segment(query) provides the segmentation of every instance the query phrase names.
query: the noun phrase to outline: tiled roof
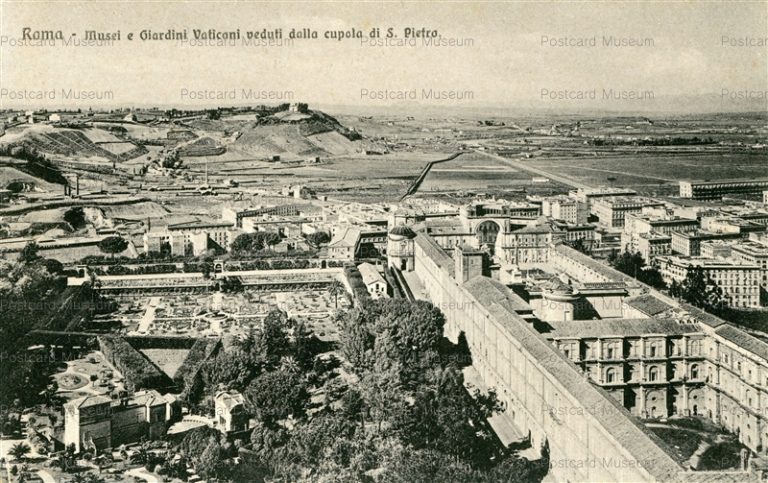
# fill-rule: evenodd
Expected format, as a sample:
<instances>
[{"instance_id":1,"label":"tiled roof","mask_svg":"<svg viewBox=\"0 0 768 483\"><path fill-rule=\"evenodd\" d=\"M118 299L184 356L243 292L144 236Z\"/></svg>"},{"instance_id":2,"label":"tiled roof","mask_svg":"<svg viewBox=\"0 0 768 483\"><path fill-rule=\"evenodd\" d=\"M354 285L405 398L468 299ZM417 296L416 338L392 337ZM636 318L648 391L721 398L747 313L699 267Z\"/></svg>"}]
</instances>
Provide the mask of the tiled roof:
<instances>
[{"instance_id":1,"label":"tiled roof","mask_svg":"<svg viewBox=\"0 0 768 483\"><path fill-rule=\"evenodd\" d=\"M363 281L366 286L377 282L381 283L385 283L383 278L376 268L376 267L369 263L363 263L357 266Z\"/></svg>"},{"instance_id":2,"label":"tiled roof","mask_svg":"<svg viewBox=\"0 0 768 483\"><path fill-rule=\"evenodd\" d=\"M634 279L570 247L564 244L557 244L554 248L554 250L575 261L591 269L610 280L615 281L623 281L631 285L637 285L638 282Z\"/></svg>"},{"instance_id":3,"label":"tiled roof","mask_svg":"<svg viewBox=\"0 0 768 483\"><path fill-rule=\"evenodd\" d=\"M65 404L66 406L73 407L81 408L111 403L112 401L109 397L103 396L86 396L71 401Z\"/></svg>"},{"instance_id":4,"label":"tiled roof","mask_svg":"<svg viewBox=\"0 0 768 483\"><path fill-rule=\"evenodd\" d=\"M674 307L670 305L651 294L643 294L638 296L625 299L625 303L649 316L654 316L674 308Z\"/></svg>"},{"instance_id":5,"label":"tiled roof","mask_svg":"<svg viewBox=\"0 0 768 483\"><path fill-rule=\"evenodd\" d=\"M466 290L489 314L499 325L501 329L527 352L544 372L552 375L558 385L582 407L592 408L595 414L600 414L598 423L606 434L619 443L629 456L638 461L653 461L652 465L644 468L653 479L660 481L674 480L682 469L671 456L664 442L647 429L616 400L602 389L590 383L574 364L570 361L516 312L508 297L493 297L494 292L498 293L501 289L495 284L473 279L463 285ZM437 265L453 276L453 260L446 255L434 241L422 233L418 233L416 242Z\"/></svg>"},{"instance_id":6,"label":"tiled roof","mask_svg":"<svg viewBox=\"0 0 768 483\"><path fill-rule=\"evenodd\" d=\"M588 407L594 410L593 414L600 414L599 423L605 431L619 443L631 457L638 461L652 461L653 464L643 468L657 481L674 481L681 468L668 453L666 444L636 419L617 401L602 389L588 382L583 374L556 348L517 314L506 309L500 304L493 302L490 306L483 304L486 309L506 330L505 331L521 345L524 351L528 352L543 370L553 376L557 381L578 403L582 407Z\"/></svg>"},{"instance_id":7,"label":"tiled roof","mask_svg":"<svg viewBox=\"0 0 768 483\"><path fill-rule=\"evenodd\" d=\"M680 306L699 322L704 324L710 327L717 328L728 323L722 319L703 310L686 303L681 303Z\"/></svg>"},{"instance_id":8,"label":"tiled roof","mask_svg":"<svg viewBox=\"0 0 768 483\"><path fill-rule=\"evenodd\" d=\"M545 335L550 338L562 337L573 338L608 337L614 336L627 337L655 334L676 335L688 334L702 332L696 323L681 323L673 319L601 319L603 320L561 321L548 322L554 329Z\"/></svg>"},{"instance_id":9,"label":"tiled roof","mask_svg":"<svg viewBox=\"0 0 768 483\"><path fill-rule=\"evenodd\" d=\"M421 249L425 251L428 256L432 261L445 270L453 278L455 269L453 258L446 253L432 238L419 231L414 241Z\"/></svg>"},{"instance_id":10,"label":"tiled roof","mask_svg":"<svg viewBox=\"0 0 768 483\"><path fill-rule=\"evenodd\" d=\"M161 404L165 404L165 398L159 394L156 390L146 390L148 391L136 392L130 402L137 405L144 406L155 406Z\"/></svg>"},{"instance_id":11,"label":"tiled roof","mask_svg":"<svg viewBox=\"0 0 768 483\"><path fill-rule=\"evenodd\" d=\"M231 409L236 406L244 404L244 397L242 394L235 392L228 392L222 391L215 395L215 399L220 402L229 409Z\"/></svg>"},{"instance_id":12,"label":"tiled roof","mask_svg":"<svg viewBox=\"0 0 768 483\"><path fill-rule=\"evenodd\" d=\"M485 306L495 303L501 304L504 308L512 312L519 313L528 313L533 311L532 307L520 297L505 286L499 282L484 276L477 276L464 283L464 287L482 304Z\"/></svg>"},{"instance_id":13,"label":"tiled roof","mask_svg":"<svg viewBox=\"0 0 768 483\"><path fill-rule=\"evenodd\" d=\"M730 324L724 324L716 330L716 334L744 349L763 359L768 359L768 343L765 342Z\"/></svg>"},{"instance_id":14,"label":"tiled roof","mask_svg":"<svg viewBox=\"0 0 768 483\"><path fill-rule=\"evenodd\" d=\"M328 247L332 248L343 247L355 247L360 238L361 232L359 228L350 227L346 228L344 232L339 234L329 243Z\"/></svg>"}]
</instances>

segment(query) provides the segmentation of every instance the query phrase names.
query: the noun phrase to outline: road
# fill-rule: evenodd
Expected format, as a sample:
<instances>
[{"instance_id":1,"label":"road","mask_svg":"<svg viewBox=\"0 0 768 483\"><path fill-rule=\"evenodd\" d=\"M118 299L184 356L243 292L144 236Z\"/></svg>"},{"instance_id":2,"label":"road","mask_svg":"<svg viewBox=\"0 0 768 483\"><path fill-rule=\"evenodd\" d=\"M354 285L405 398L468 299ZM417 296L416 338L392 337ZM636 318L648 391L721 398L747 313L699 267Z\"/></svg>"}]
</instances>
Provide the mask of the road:
<instances>
[{"instance_id":1,"label":"road","mask_svg":"<svg viewBox=\"0 0 768 483\"><path fill-rule=\"evenodd\" d=\"M571 187L579 189L591 189L593 187L584 183L559 175L536 168L533 167L528 164L508 158L484 151L476 150L477 153L485 155L503 162L511 167L524 171L530 172L539 176L545 177Z\"/></svg>"}]
</instances>

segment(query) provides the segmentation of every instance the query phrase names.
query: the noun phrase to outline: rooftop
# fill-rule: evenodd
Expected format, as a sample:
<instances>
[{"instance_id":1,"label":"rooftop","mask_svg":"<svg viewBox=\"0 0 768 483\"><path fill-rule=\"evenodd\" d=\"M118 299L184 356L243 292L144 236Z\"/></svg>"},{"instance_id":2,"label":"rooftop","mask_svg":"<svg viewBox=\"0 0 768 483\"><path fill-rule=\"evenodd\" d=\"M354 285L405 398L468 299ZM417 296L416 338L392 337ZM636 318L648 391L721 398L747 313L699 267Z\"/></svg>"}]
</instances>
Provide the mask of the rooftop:
<instances>
[{"instance_id":1,"label":"rooftop","mask_svg":"<svg viewBox=\"0 0 768 483\"><path fill-rule=\"evenodd\" d=\"M416 235L412 229L405 225L400 224L391 229L389 232L390 235L404 237L410 239L415 238Z\"/></svg>"},{"instance_id":2,"label":"rooftop","mask_svg":"<svg viewBox=\"0 0 768 483\"><path fill-rule=\"evenodd\" d=\"M415 244L424 251L431 260L441 268L445 270L452 278L454 275L455 268L453 258L446 253L432 238L421 232L418 232L415 240Z\"/></svg>"},{"instance_id":3,"label":"rooftop","mask_svg":"<svg viewBox=\"0 0 768 483\"><path fill-rule=\"evenodd\" d=\"M716 329L716 333L725 339L761 358L764 360L768 358L768 343L765 342L730 324L724 324Z\"/></svg>"},{"instance_id":4,"label":"rooftop","mask_svg":"<svg viewBox=\"0 0 768 483\"><path fill-rule=\"evenodd\" d=\"M481 276L477 276L464 283L464 287L483 305L489 305L495 303L500 304L507 310L517 313L530 313L534 310L528 303L501 283L488 277Z\"/></svg>"},{"instance_id":5,"label":"rooftop","mask_svg":"<svg viewBox=\"0 0 768 483\"><path fill-rule=\"evenodd\" d=\"M552 327L552 331L545 334L548 338L596 338L619 337L635 337L651 335L678 335L700 333L701 329L694 323L683 323L673 319L613 319L570 321L566 322L560 321L552 321L547 323Z\"/></svg>"},{"instance_id":6,"label":"rooftop","mask_svg":"<svg viewBox=\"0 0 768 483\"><path fill-rule=\"evenodd\" d=\"M674 307L651 294L644 294L625 299L624 302L628 305L651 317L662 313L674 308Z\"/></svg>"},{"instance_id":7,"label":"rooftop","mask_svg":"<svg viewBox=\"0 0 768 483\"><path fill-rule=\"evenodd\" d=\"M361 229L356 227L346 227L343 232L339 232L331 241L327 247L331 248L355 247L360 239Z\"/></svg>"},{"instance_id":8,"label":"rooftop","mask_svg":"<svg viewBox=\"0 0 768 483\"><path fill-rule=\"evenodd\" d=\"M105 396L95 395L86 396L70 401L65 404L65 407L72 408L82 408L100 405L109 404L113 401L111 398Z\"/></svg>"},{"instance_id":9,"label":"rooftop","mask_svg":"<svg viewBox=\"0 0 768 483\"><path fill-rule=\"evenodd\" d=\"M689 183L695 185L714 185L735 183L754 184L764 183L768 183L768 178L743 179L736 178L732 179L706 180L690 180L680 181L680 183Z\"/></svg>"},{"instance_id":10,"label":"rooftop","mask_svg":"<svg viewBox=\"0 0 768 483\"><path fill-rule=\"evenodd\" d=\"M375 266L369 263L363 263L357 266L363 281L366 286L375 283L385 283L384 279Z\"/></svg>"},{"instance_id":11,"label":"rooftop","mask_svg":"<svg viewBox=\"0 0 768 483\"><path fill-rule=\"evenodd\" d=\"M732 244L732 249L736 251L755 256L768 256L768 246L762 244L757 242L749 241Z\"/></svg>"},{"instance_id":12,"label":"rooftop","mask_svg":"<svg viewBox=\"0 0 768 483\"><path fill-rule=\"evenodd\" d=\"M599 274L612 281L621 281L631 285L636 285L638 281L624 274L564 244L557 244L554 248L554 250L571 259L583 265L588 267Z\"/></svg>"},{"instance_id":13,"label":"rooftop","mask_svg":"<svg viewBox=\"0 0 768 483\"><path fill-rule=\"evenodd\" d=\"M702 257L663 256L657 257L661 264L667 263L687 267L700 267L704 269L730 268L734 269L751 270L757 270L761 267L757 265L722 259L717 259Z\"/></svg>"},{"instance_id":14,"label":"rooftop","mask_svg":"<svg viewBox=\"0 0 768 483\"><path fill-rule=\"evenodd\" d=\"M493 300L486 299L481 304L492 318L503 328L506 335L514 339L531 357L543 371L553 376L566 393L571 395L582 407L594 408L593 414L600 414L599 423L608 435L619 443L632 458L654 462L644 469L657 481L673 481L681 468L665 450L666 445L628 412L620 403L602 389L588 382L578 368L519 315Z\"/></svg>"}]
</instances>

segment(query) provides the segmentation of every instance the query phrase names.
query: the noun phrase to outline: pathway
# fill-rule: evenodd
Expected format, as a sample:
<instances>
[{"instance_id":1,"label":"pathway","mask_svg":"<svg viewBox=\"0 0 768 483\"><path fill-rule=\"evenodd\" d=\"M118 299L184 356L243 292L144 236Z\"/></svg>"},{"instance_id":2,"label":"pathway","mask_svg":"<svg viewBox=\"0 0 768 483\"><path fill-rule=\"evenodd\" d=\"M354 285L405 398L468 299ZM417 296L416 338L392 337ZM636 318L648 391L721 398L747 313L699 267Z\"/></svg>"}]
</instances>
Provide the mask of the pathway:
<instances>
[{"instance_id":1,"label":"pathway","mask_svg":"<svg viewBox=\"0 0 768 483\"><path fill-rule=\"evenodd\" d=\"M142 334L146 334L147 333L152 322L154 321L156 309L160 303L161 297L152 297L149 302L146 311L139 324L138 332Z\"/></svg>"},{"instance_id":2,"label":"pathway","mask_svg":"<svg viewBox=\"0 0 768 483\"><path fill-rule=\"evenodd\" d=\"M146 471L146 469L142 467L136 468L125 472L125 475L142 478L143 479L150 483L160 483L160 479L155 475Z\"/></svg>"},{"instance_id":3,"label":"pathway","mask_svg":"<svg viewBox=\"0 0 768 483\"><path fill-rule=\"evenodd\" d=\"M37 469L37 474L43 481L43 483L56 483L55 479L48 471L43 469L39 469L38 471Z\"/></svg>"}]
</instances>

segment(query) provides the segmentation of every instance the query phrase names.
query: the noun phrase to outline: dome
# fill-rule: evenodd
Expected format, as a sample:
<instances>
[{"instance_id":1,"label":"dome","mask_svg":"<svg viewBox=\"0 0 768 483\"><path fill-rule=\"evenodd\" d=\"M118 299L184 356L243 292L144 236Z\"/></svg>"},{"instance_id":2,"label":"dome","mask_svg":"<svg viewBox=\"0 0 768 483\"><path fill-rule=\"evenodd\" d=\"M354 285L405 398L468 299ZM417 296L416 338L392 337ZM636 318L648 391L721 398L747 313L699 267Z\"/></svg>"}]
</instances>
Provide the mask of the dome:
<instances>
[{"instance_id":1,"label":"dome","mask_svg":"<svg viewBox=\"0 0 768 483\"><path fill-rule=\"evenodd\" d=\"M416 235L412 229L406 226L401 224L396 226L389 231L389 235L394 238L404 238L411 239L416 237Z\"/></svg>"}]
</instances>

